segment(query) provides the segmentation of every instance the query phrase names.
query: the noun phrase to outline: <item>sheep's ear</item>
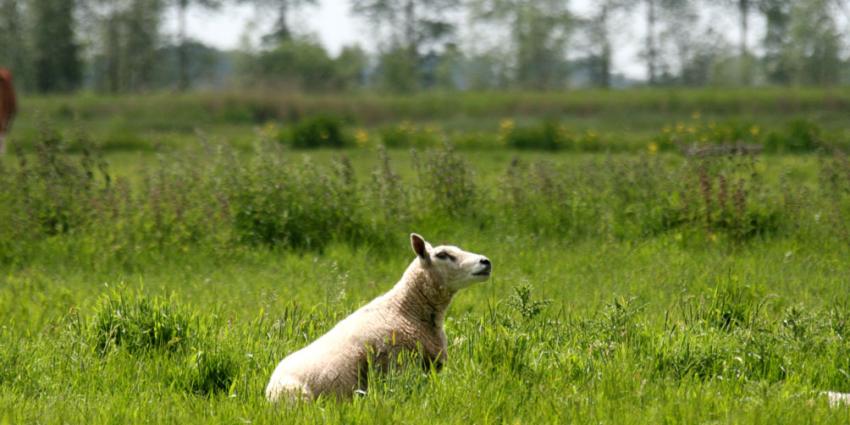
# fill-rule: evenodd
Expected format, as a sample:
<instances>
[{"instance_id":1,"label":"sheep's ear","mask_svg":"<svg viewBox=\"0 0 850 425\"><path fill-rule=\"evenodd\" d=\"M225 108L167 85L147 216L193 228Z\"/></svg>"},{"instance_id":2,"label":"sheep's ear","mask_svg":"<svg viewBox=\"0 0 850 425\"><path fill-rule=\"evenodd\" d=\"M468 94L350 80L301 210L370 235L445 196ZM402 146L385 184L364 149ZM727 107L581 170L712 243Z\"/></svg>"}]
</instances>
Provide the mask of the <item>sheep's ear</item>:
<instances>
[{"instance_id":1,"label":"sheep's ear","mask_svg":"<svg viewBox=\"0 0 850 425\"><path fill-rule=\"evenodd\" d=\"M410 236L412 248L419 258L430 262L430 245L425 241L423 237L413 232Z\"/></svg>"}]
</instances>

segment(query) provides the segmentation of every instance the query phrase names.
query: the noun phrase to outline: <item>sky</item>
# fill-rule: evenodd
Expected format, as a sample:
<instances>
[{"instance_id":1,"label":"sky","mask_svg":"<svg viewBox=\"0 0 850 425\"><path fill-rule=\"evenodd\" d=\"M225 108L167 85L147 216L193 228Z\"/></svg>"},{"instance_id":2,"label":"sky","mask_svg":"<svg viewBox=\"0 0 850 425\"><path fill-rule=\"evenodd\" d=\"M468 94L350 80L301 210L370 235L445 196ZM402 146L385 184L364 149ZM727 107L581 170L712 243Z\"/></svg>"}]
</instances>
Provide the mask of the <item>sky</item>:
<instances>
[{"instance_id":1,"label":"sky","mask_svg":"<svg viewBox=\"0 0 850 425\"><path fill-rule=\"evenodd\" d=\"M220 10L210 11L194 7L189 10L188 31L190 36L207 44L223 49L244 48L246 40L256 46L261 35L268 32L272 25L275 14L258 12L253 6L242 4L230 4ZM291 19L294 29L299 32L316 34L331 54L336 54L343 46L358 43L365 47L371 44L369 27L362 21L350 15L350 0L319 0L317 6L308 6ZM613 61L613 69L631 78L641 79L646 77L645 66L640 62L641 37L645 28L640 10L636 10L632 13L639 19L626 17L625 21L620 23L613 36L617 47ZM592 10L593 0L572 0L572 8L575 13L582 14ZM168 17L166 29L169 33L176 33L176 15L172 12ZM730 16L715 16L708 19L726 21L730 31L735 31L734 22Z\"/></svg>"}]
</instances>

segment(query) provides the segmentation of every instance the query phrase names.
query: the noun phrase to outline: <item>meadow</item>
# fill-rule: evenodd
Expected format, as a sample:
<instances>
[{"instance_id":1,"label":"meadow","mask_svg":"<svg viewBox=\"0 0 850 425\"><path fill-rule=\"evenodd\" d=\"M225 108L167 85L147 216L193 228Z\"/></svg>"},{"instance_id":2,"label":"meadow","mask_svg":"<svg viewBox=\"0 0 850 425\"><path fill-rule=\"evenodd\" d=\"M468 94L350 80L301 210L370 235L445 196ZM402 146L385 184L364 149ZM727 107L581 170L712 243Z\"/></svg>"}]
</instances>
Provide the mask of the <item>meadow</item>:
<instances>
[{"instance_id":1,"label":"meadow","mask_svg":"<svg viewBox=\"0 0 850 425\"><path fill-rule=\"evenodd\" d=\"M830 408L820 390L850 392L850 219L850 161L847 156L849 95L815 90L727 92L579 92L573 95L513 94L466 94L455 102L443 95L354 98L186 95L109 98L86 96L30 99L16 128L17 153L0 160L0 423L771 423L848 423L848 408ZM492 279L458 293L448 315L449 361L440 373L408 369L377 380L364 397L272 407L262 391L277 362L395 283L413 256L407 235L414 231L437 243L450 243L488 256L495 265ZM682 149L695 144L725 146L730 143L762 145L760 154L684 155Z\"/></svg>"}]
</instances>

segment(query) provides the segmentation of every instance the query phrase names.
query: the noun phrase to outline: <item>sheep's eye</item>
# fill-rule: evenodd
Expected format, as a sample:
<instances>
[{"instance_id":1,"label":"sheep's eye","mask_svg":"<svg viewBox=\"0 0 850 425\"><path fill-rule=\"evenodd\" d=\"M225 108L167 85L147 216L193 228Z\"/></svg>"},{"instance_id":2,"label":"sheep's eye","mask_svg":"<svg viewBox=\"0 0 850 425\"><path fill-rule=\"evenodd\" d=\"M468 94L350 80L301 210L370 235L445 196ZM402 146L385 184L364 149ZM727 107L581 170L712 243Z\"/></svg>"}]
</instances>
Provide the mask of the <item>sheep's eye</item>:
<instances>
[{"instance_id":1,"label":"sheep's eye","mask_svg":"<svg viewBox=\"0 0 850 425\"><path fill-rule=\"evenodd\" d=\"M440 252L435 255L438 259L444 260L448 259L454 262L455 261L455 257L451 255L444 251Z\"/></svg>"}]
</instances>

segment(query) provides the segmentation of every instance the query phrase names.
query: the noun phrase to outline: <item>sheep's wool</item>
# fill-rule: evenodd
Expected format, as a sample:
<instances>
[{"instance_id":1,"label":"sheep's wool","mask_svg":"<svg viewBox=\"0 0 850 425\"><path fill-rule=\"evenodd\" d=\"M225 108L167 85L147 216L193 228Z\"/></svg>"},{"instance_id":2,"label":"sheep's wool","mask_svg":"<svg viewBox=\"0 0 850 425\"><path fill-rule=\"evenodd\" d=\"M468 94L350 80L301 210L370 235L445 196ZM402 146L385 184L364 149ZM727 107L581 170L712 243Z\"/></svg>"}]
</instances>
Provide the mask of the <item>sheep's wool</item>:
<instances>
[{"instance_id":1,"label":"sheep's wool","mask_svg":"<svg viewBox=\"0 0 850 425\"><path fill-rule=\"evenodd\" d=\"M278 364L266 388L266 397L273 402L282 399L313 399L321 395L330 395L342 398L350 397L355 391L366 391L366 376L370 365L376 371L381 372L396 364L396 360L403 350L419 354L428 368L433 364L438 370L446 360L447 341L443 323L448 306L457 291L475 282L485 280L490 276L491 264L487 257L464 251L454 246L441 246L433 247L417 234L411 234L411 244L417 256L409 266L398 283L388 292L380 296L345 318L329 331L307 346L289 355Z\"/></svg>"}]
</instances>

